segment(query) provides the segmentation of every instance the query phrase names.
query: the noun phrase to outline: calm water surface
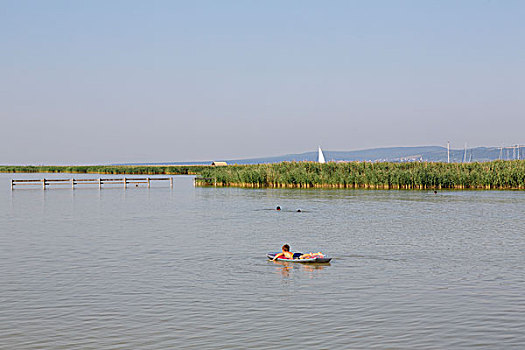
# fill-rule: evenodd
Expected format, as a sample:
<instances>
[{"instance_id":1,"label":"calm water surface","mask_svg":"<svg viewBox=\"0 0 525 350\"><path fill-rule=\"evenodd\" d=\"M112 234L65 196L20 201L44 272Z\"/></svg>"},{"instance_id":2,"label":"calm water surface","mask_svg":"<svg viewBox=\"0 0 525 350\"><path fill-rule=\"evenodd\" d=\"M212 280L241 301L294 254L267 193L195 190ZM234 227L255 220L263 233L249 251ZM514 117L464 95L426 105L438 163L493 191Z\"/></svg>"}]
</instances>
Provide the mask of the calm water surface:
<instances>
[{"instance_id":1,"label":"calm water surface","mask_svg":"<svg viewBox=\"0 0 525 350\"><path fill-rule=\"evenodd\" d=\"M10 178L71 177L66 174L0 174L0 349L155 349L179 347L189 349L371 349L521 349L525 348L525 192L463 191L434 193L421 191L301 190L273 189L193 188L191 177L176 177L173 190L164 184L148 188L79 188L21 189L10 192ZM265 253L279 249L286 242L296 251L322 251L335 258L328 266L282 265L267 261ZM281 213L270 209L281 206Z\"/></svg>"}]
</instances>

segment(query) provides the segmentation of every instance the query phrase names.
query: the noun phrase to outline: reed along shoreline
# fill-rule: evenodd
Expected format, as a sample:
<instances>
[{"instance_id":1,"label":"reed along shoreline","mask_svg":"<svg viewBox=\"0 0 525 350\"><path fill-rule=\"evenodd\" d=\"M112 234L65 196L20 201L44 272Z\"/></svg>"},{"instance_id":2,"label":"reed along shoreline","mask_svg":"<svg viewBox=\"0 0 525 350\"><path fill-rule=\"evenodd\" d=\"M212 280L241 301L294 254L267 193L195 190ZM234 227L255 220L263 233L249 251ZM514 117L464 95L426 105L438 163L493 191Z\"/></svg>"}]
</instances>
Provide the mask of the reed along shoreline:
<instances>
[{"instance_id":1,"label":"reed along shoreline","mask_svg":"<svg viewBox=\"0 0 525 350\"><path fill-rule=\"evenodd\" d=\"M230 186L252 188L345 188L426 190L431 189L482 189L525 190L525 160L498 161L475 163L444 163L424 162L402 163L371 163L367 162L329 163L321 164L313 162L287 162L271 164L243 165L233 165L216 167L204 165L170 166L6 166L0 166L0 172L15 173L74 173L107 174L166 175L197 175L196 186Z\"/></svg>"},{"instance_id":2,"label":"reed along shoreline","mask_svg":"<svg viewBox=\"0 0 525 350\"><path fill-rule=\"evenodd\" d=\"M90 174L125 174L148 175L199 175L203 168L210 167L206 165L193 165L171 166L147 166L119 165L115 166L111 165L89 165L87 166L0 166L0 172L5 173L67 173Z\"/></svg>"},{"instance_id":3,"label":"reed along shoreline","mask_svg":"<svg viewBox=\"0 0 525 350\"><path fill-rule=\"evenodd\" d=\"M408 189L417 190L440 189L496 189L521 190L525 189L525 160L515 160L513 161L498 161L478 163L442 163L424 162L402 163L387 163L352 162L344 163L286 162L275 164L248 165L221 167L211 167L203 169L201 173L202 179L197 178L196 184L204 186L229 186L262 188L266 187L275 188L354 188L377 189Z\"/></svg>"}]
</instances>

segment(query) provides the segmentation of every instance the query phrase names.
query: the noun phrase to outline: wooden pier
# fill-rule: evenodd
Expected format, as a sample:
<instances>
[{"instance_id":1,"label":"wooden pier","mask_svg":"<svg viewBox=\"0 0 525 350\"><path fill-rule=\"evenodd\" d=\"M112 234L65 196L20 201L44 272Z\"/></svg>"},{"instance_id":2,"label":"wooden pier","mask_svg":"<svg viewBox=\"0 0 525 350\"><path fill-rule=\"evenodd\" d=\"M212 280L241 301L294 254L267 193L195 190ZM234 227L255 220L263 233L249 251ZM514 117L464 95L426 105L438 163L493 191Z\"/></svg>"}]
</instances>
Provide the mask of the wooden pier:
<instances>
[{"instance_id":1,"label":"wooden pier","mask_svg":"<svg viewBox=\"0 0 525 350\"><path fill-rule=\"evenodd\" d=\"M173 177L165 177L161 178L157 177L152 178L148 177L144 178L109 178L87 179L82 178L78 179L73 178L69 179L37 179L19 180L11 179L11 191L17 186L39 186L44 190L46 190L46 186L55 185L70 186L73 190L76 185L97 185L100 190L104 184L111 185L121 184L125 189L129 185L139 186L139 184L146 184L149 189L151 185L151 182L158 181L169 181L170 185L170 188L173 188Z\"/></svg>"}]
</instances>

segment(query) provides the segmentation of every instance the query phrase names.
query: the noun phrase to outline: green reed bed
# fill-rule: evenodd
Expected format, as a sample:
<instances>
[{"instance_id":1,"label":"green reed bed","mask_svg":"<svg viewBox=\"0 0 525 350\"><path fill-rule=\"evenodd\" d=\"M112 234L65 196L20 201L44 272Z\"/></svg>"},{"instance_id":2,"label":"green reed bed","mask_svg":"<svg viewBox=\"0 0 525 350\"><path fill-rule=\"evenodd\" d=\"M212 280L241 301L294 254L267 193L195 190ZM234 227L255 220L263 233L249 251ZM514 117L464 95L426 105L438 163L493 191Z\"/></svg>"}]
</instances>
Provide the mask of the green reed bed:
<instances>
[{"instance_id":1,"label":"green reed bed","mask_svg":"<svg viewBox=\"0 0 525 350\"><path fill-rule=\"evenodd\" d=\"M235 186L242 187L282 187L315 188L359 188L382 189L525 189L525 160L513 161L498 161L478 163L382 163L355 162L343 163L287 162L275 164L243 165L234 165L223 167L201 166L99 166L95 165L87 166L0 166L0 172L19 173L86 173L99 174L180 175L199 175L196 182L199 185Z\"/></svg>"},{"instance_id":2,"label":"green reed bed","mask_svg":"<svg viewBox=\"0 0 525 350\"><path fill-rule=\"evenodd\" d=\"M372 163L365 162L329 163L322 164L311 162L286 162L275 164L245 165L238 165L223 167L205 167L199 173L202 178L196 180L198 185L208 185L250 187L346 188L395 189L525 189L525 160L518 161L498 161L478 163Z\"/></svg>"},{"instance_id":3,"label":"green reed bed","mask_svg":"<svg viewBox=\"0 0 525 350\"><path fill-rule=\"evenodd\" d=\"M154 175L158 174L183 175L192 175L199 174L206 166L195 166L191 165L185 166L105 166L91 165L89 166L0 166L0 172L17 173L78 173L101 174L133 174Z\"/></svg>"}]
</instances>

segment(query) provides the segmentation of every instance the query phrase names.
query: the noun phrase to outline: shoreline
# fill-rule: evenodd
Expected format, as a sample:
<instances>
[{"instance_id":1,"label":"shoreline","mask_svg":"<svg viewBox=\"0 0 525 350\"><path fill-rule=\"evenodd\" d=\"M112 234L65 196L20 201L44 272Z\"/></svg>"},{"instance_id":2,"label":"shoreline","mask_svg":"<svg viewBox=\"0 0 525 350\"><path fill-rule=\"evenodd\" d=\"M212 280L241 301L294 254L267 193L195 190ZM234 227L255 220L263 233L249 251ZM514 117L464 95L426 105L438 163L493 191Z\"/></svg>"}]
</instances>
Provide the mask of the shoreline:
<instances>
[{"instance_id":1,"label":"shoreline","mask_svg":"<svg viewBox=\"0 0 525 350\"><path fill-rule=\"evenodd\" d=\"M238 187L245 188L282 188L335 189L406 190L441 190L445 189L468 190L525 190L525 160L500 160L491 162L475 163L440 163L424 162L402 163L378 163L356 162L341 163L289 162L266 164L216 166L204 165L170 166L140 166L126 165L112 166L100 165L78 166L0 166L0 173L50 173L154 175L196 175L196 186Z\"/></svg>"},{"instance_id":2,"label":"shoreline","mask_svg":"<svg viewBox=\"0 0 525 350\"><path fill-rule=\"evenodd\" d=\"M525 160L514 160L477 163L443 163L423 162L401 163L376 163L358 162L338 163L288 162L267 164L204 168L196 179L196 185L201 186L240 187L247 188L335 188L397 190L439 190L446 189L469 190L525 190Z\"/></svg>"}]
</instances>

